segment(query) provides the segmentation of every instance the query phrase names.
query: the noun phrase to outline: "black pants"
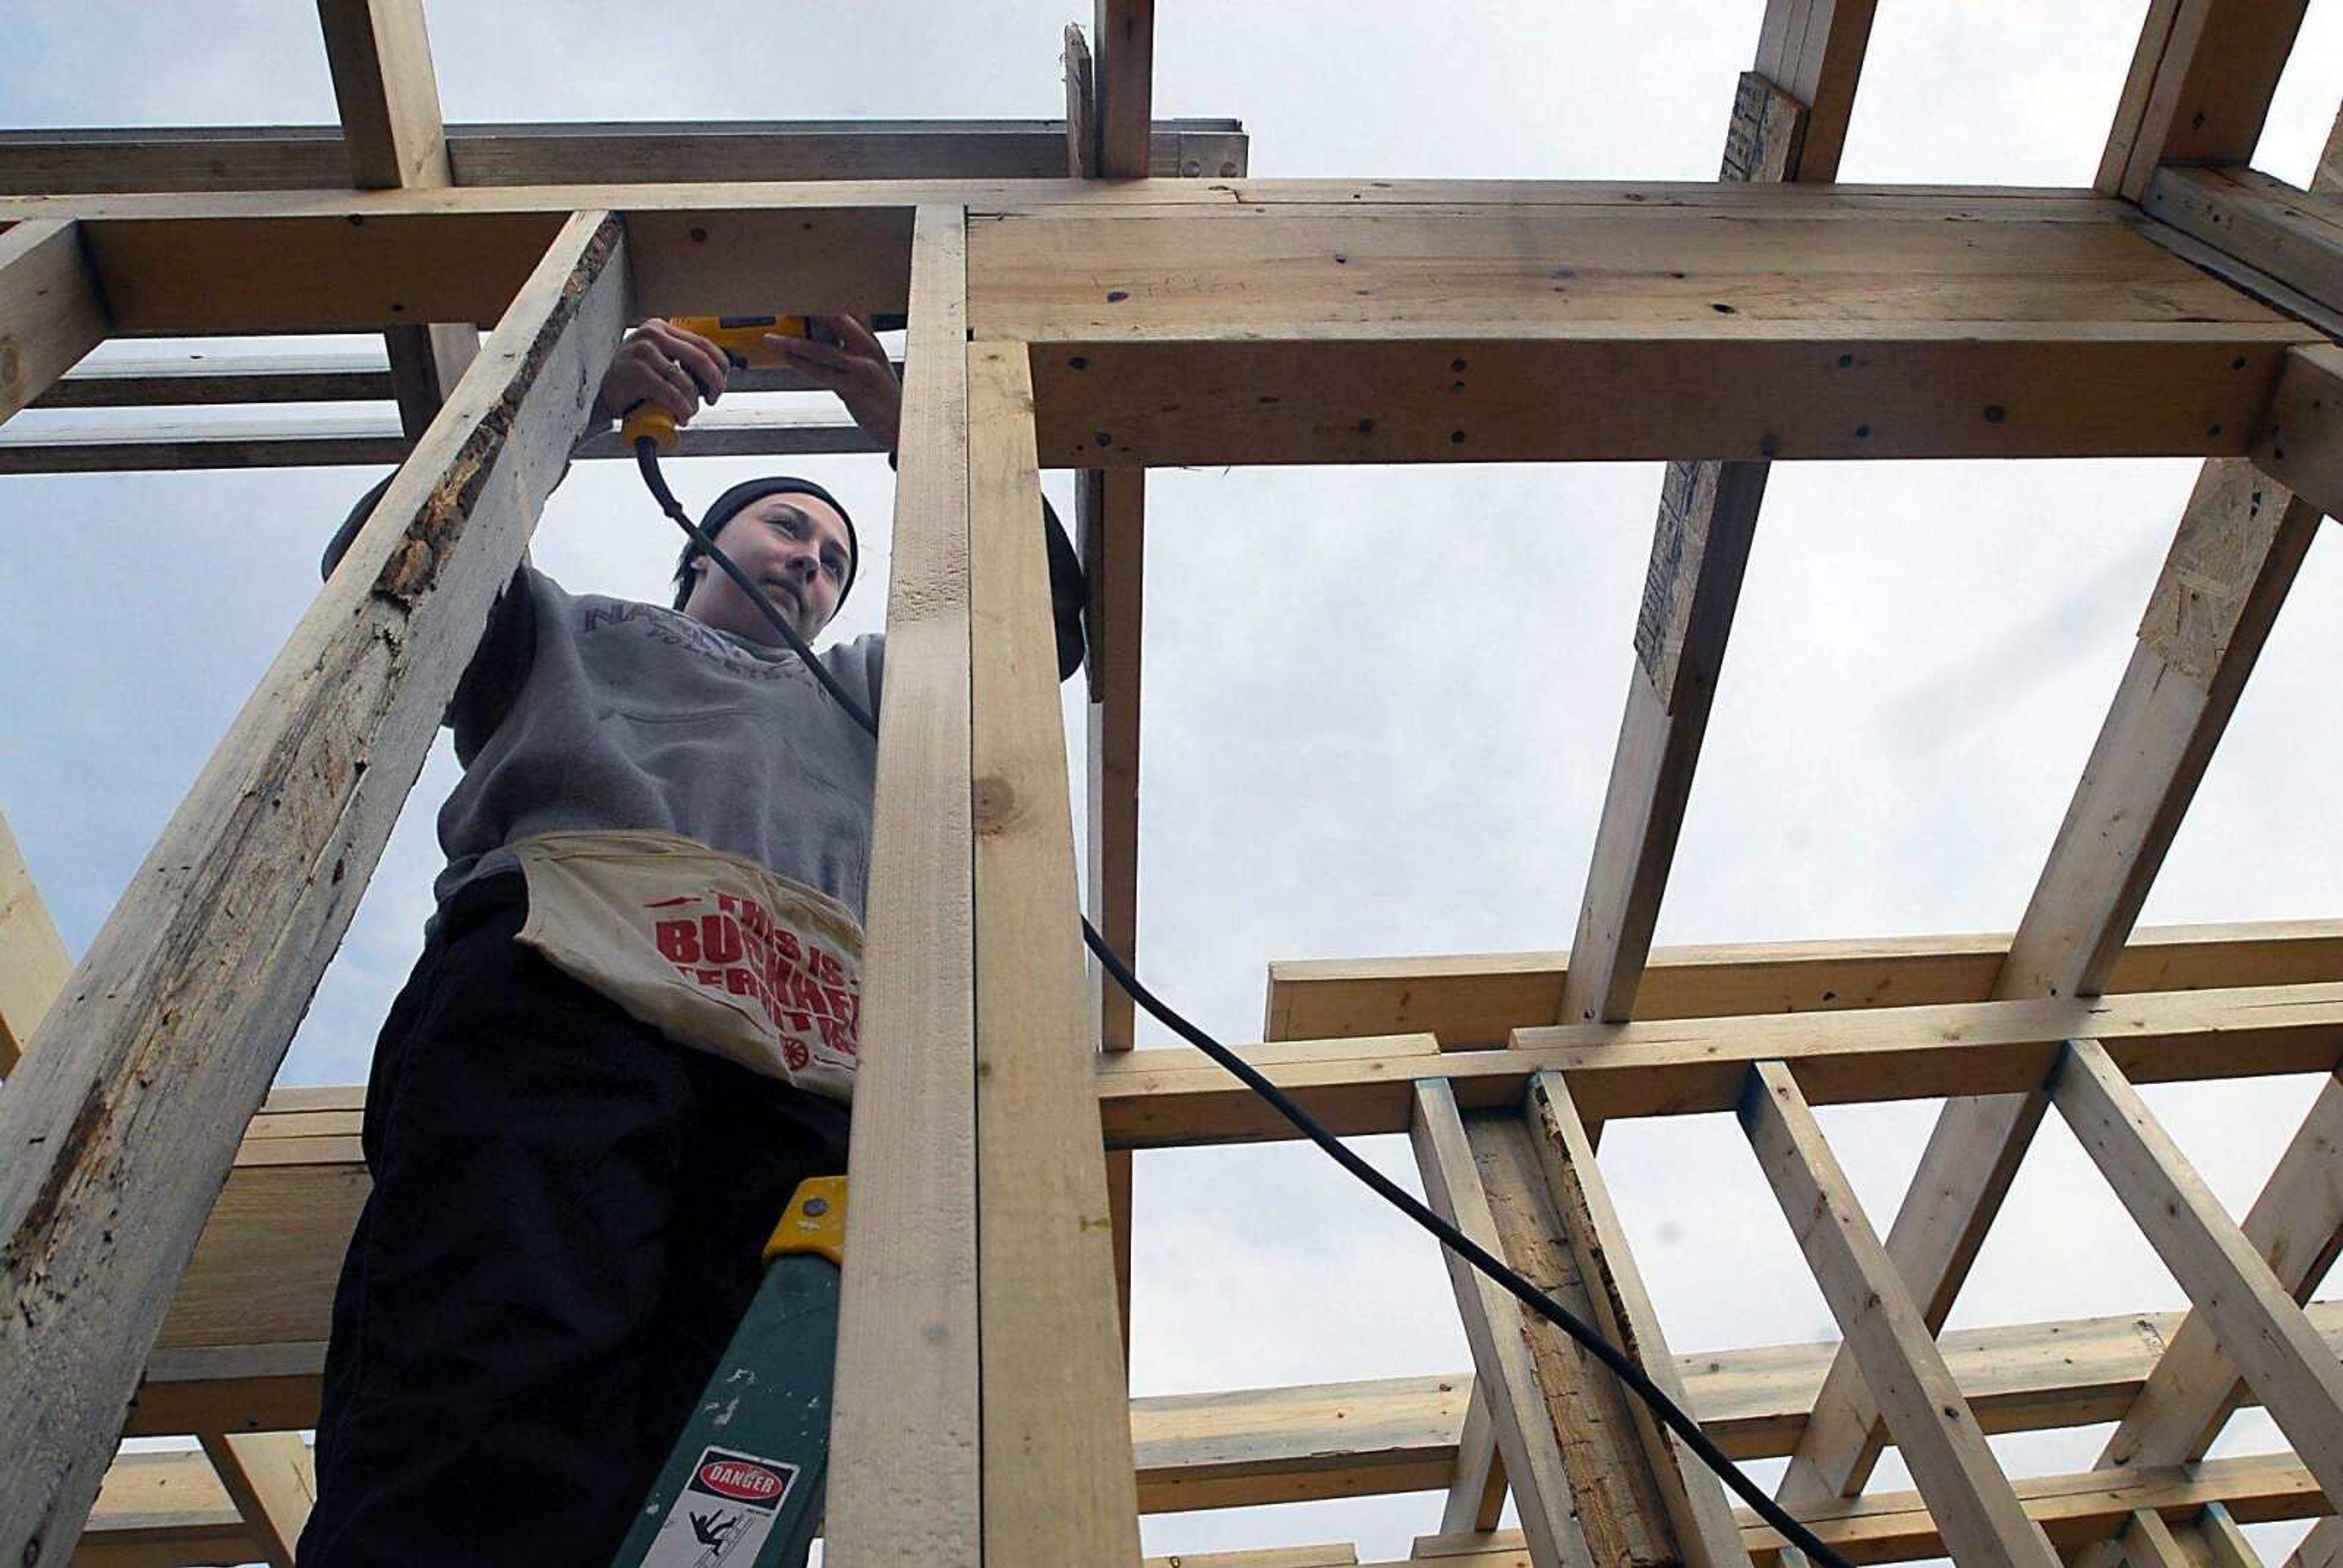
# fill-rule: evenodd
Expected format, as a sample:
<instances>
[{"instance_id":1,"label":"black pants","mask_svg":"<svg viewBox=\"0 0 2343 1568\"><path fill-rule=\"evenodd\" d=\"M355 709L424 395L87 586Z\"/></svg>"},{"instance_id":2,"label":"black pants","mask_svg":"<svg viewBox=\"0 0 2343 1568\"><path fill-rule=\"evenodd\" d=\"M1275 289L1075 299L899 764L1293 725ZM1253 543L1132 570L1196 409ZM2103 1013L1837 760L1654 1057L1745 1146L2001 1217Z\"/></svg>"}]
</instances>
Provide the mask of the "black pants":
<instances>
[{"instance_id":1,"label":"black pants","mask_svg":"<svg viewBox=\"0 0 2343 1568\"><path fill-rule=\"evenodd\" d=\"M799 1179L845 1170L846 1110L660 1037L512 940L525 915L525 890L517 871L460 890L388 1017L375 1052L363 1141L375 1185L351 1241L335 1302L317 1451L319 1497L299 1546L303 1568L471 1568L480 1564L607 1564L757 1286L759 1248Z\"/></svg>"}]
</instances>

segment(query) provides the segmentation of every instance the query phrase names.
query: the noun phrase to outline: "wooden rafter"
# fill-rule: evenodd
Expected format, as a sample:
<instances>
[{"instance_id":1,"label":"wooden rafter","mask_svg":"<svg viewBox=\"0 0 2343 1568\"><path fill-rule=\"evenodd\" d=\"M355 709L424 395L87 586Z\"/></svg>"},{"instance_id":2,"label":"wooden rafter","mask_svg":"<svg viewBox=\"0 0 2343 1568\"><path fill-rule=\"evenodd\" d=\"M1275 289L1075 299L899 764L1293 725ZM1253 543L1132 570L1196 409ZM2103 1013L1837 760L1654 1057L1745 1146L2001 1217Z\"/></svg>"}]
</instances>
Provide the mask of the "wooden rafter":
<instances>
[{"instance_id":1,"label":"wooden rafter","mask_svg":"<svg viewBox=\"0 0 2343 1568\"><path fill-rule=\"evenodd\" d=\"M2277 1278L2253 1241L2223 1209L2100 1044L2087 1039L2068 1042L2050 1088L2054 1103L2104 1175L2280 1428L2338 1507L2343 1507L2343 1365L2314 1329L2289 1288Z\"/></svg>"},{"instance_id":2,"label":"wooden rafter","mask_svg":"<svg viewBox=\"0 0 2343 1568\"><path fill-rule=\"evenodd\" d=\"M0 1321L0 1396L21 1434L0 1455L0 1553L30 1564L63 1563L93 1498L170 1295L235 1151L381 850L498 586L515 567L624 320L625 266L618 224L591 213L568 222L494 337L495 367L433 427L246 707L78 969L106 983L74 989L52 1009L1 1100L0 1281L13 1307ZM121 1310L85 1317L72 1340L46 1335L69 1284ZM84 1204L118 1211L129 1233L70 1222ZM493 413L512 422L503 441L476 434ZM448 528L458 499L470 505L468 521Z\"/></svg>"},{"instance_id":3,"label":"wooden rafter","mask_svg":"<svg viewBox=\"0 0 2343 1568\"><path fill-rule=\"evenodd\" d=\"M2206 465L2144 617L2137 645L1994 989L1996 998L2089 997L2101 993L2317 528L2318 516L2246 462ZM1933 1327L1942 1326L2048 1102L2036 1089L2012 1097L1957 1100L1940 1115L1887 1243ZM1842 1358L1809 1438L1783 1482L1785 1502L1859 1489L1885 1439L1871 1399L1851 1363Z\"/></svg>"},{"instance_id":4,"label":"wooden rafter","mask_svg":"<svg viewBox=\"0 0 2343 1568\"><path fill-rule=\"evenodd\" d=\"M318 10L340 114L351 183L360 189L439 189L454 183L421 0L318 0ZM404 432L411 439L419 437L478 352L478 331L469 319L393 324L383 333Z\"/></svg>"},{"instance_id":5,"label":"wooden rafter","mask_svg":"<svg viewBox=\"0 0 2343 1568\"><path fill-rule=\"evenodd\" d=\"M2096 180L2098 189L2137 200L2158 167L2169 164L2244 164L2250 160L2307 7L2307 0L2156 0L2148 13Z\"/></svg>"},{"instance_id":6,"label":"wooden rafter","mask_svg":"<svg viewBox=\"0 0 2343 1568\"><path fill-rule=\"evenodd\" d=\"M1637 656L1572 947L1574 960L1556 1018L1558 1021L1614 1021L1632 1017L1712 704L1770 467L1763 460L1728 463L1671 461L1664 480L1635 638ZM1833 179L1871 26L1871 0L1774 0L1765 15L1756 70L1744 76L1735 103L1721 178L1760 183Z\"/></svg>"},{"instance_id":7,"label":"wooden rafter","mask_svg":"<svg viewBox=\"0 0 2343 1568\"><path fill-rule=\"evenodd\" d=\"M2278 1284L2298 1302L2306 1302L2343 1249L2343 1184L2337 1181L2335 1152L2343 1143L2343 1079L2329 1077L2241 1225L2245 1240L2268 1266ZM2128 1405L2097 1461L2098 1468L2191 1462L2202 1458L2230 1414L2248 1396L2219 1332L2203 1312L2193 1309L2167 1340L2168 1348ZM2071 1568L2111 1568L2115 1547L2104 1542L2077 1555Z\"/></svg>"},{"instance_id":8,"label":"wooden rafter","mask_svg":"<svg viewBox=\"0 0 2343 1568\"><path fill-rule=\"evenodd\" d=\"M2323 487L2321 456L2343 450L2343 407L2319 410L2320 381L2290 357L2257 431L2258 460L2209 462L2202 471L2145 615L2137 647L1993 992L1997 997L2095 994L2110 985L2120 952L2316 529L2317 509L2277 480ZM1889 1245L1922 1297L1931 1325L1941 1327L2043 1111L2045 1098L2032 1094L2006 1101L1948 1105L1932 1135ZM2153 9L2122 114L2144 114L2149 140L2177 134L2167 118L2175 82L2186 78L2193 94L2216 90L2187 62L2193 48L2237 45L2262 51L2265 71L2218 78L2225 103L2268 95L2302 10L2282 0L2241 23L2232 15L2219 45L2206 43L2210 5L2199 0ZM1870 1395L1842 1357L1811 1432L1784 1479L1781 1495L1794 1502L1860 1488L1884 1438ZM2254 228L2230 241L2294 277L2331 279L2318 266L2327 247L2316 223L2285 246ZM2149 55L2159 50L2155 104L2137 108ZM2283 30L2275 65L2266 59L2272 40L2254 32L2263 23ZM2120 118L2108 159L2134 135ZM2151 45L2167 22L2175 29L2164 44ZM2271 433L2281 417L2290 427L2283 441ZM2258 133L2262 109L2244 116ZM2343 482L2336 483L2332 505L2343 505Z\"/></svg>"},{"instance_id":9,"label":"wooden rafter","mask_svg":"<svg viewBox=\"0 0 2343 1568\"><path fill-rule=\"evenodd\" d=\"M1093 10L1093 45L1096 111L1093 116L1098 141L1096 172L1102 178L1125 179L1143 176L1148 171L1147 129L1152 118L1153 0L1095 0Z\"/></svg>"},{"instance_id":10,"label":"wooden rafter","mask_svg":"<svg viewBox=\"0 0 2343 1568\"><path fill-rule=\"evenodd\" d=\"M0 819L0 1077L14 1070L26 1043L67 983L72 967L4 819ZM247 1549L275 1568L294 1568L295 1549L316 1491L302 1440L294 1432L206 1432L204 1448L227 1493L233 1515L251 1537Z\"/></svg>"},{"instance_id":11,"label":"wooden rafter","mask_svg":"<svg viewBox=\"0 0 2343 1568\"><path fill-rule=\"evenodd\" d=\"M1533 1081L1523 1106L1526 1140L1535 1154L1594 1311L1593 1322L1677 1405L1689 1408L1689 1396L1600 1170L1592 1137L1561 1074L1544 1074ZM1749 1568L1748 1555L1721 1483L1681 1437L1660 1425L1655 1416L1636 1400L1622 1398L1683 1557L1694 1568Z\"/></svg>"},{"instance_id":12,"label":"wooden rafter","mask_svg":"<svg viewBox=\"0 0 2343 1568\"><path fill-rule=\"evenodd\" d=\"M2167 1522L2192 1521L2218 1505L2236 1524L2314 1517L2327 1506L2308 1470L2288 1454L2211 1462L2191 1471L2098 1473L2029 1478L2014 1485L2027 1519L2061 1550L2117 1529L2142 1509L2157 1513ZM1820 1538L1857 1563L1896 1562L1946 1556L1951 1543L1919 1493L1876 1493L1827 1505L1806 1518ZM1410 1563L1448 1568L1519 1568L1522 1559L1518 1535L1501 1535L1493 1544L1438 1537L1418 1539ZM1787 1567L1791 1560L1780 1537L1741 1512L1745 1542L1760 1568Z\"/></svg>"},{"instance_id":13,"label":"wooden rafter","mask_svg":"<svg viewBox=\"0 0 2343 1568\"><path fill-rule=\"evenodd\" d=\"M65 949L5 818L0 816L0 1080L13 1072L24 1049L69 977L72 966Z\"/></svg>"},{"instance_id":14,"label":"wooden rafter","mask_svg":"<svg viewBox=\"0 0 2343 1568\"><path fill-rule=\"evenodd\" d=\"M1594 1522L1581 1518L1579 1491L1613 1484L1583 1426L1567 1428L1578 1443L1574 1467L1562 1417L1570 1411L1576 1391L1561 1379L1555 1357L1559 1332L1534 1322L1513 1298L1455 1254L1443 1255L1473 1357L1479 1391L1535 1568L1586 1568L1618 1560L1617 1518L1634 1512L1635 1498L1622 1495ZM1470 1239L1517 1269L1536 1269L1501 1227L1479 1157L1448 1085L1435 1082L1417 1086L1412 1132L1428 1203ZM1548 1271L1536 1283L1551 1292L1560 1283ZM1592 1542L1584 1531L1597 1524L1608 1526Z\"/></svg>"},{"instance_id":15,"label":"wooden rafter","mask_svg":"<svg viewBox=\"0 0 2343 1568\"><path fill-rule=\"evenodd\" d=\"M1836 179L1877 0L1768 0L1761 28L1755 71L1805 110L1795 166L1775 176L1827 183ZM1754 171L1745 177L1764 177Z\"/></svg>"},{"instance_id":16,"label":"wooden rafter","mask_svg":"<svg viewBox=\"0 0 2343 1568\"><path fill-rule=\"evenodd\" d=\"M1858 1203L1788 1065L1772 1060L1754 1065L1739 1109L1741 1121L1844 1336L1845 1353L1855 1357L1954 1557L1960 1563L2049 1567L2058 1561L2032 1526L1951 1375L1933 1332Z\"/></svg>"}]
</instances>

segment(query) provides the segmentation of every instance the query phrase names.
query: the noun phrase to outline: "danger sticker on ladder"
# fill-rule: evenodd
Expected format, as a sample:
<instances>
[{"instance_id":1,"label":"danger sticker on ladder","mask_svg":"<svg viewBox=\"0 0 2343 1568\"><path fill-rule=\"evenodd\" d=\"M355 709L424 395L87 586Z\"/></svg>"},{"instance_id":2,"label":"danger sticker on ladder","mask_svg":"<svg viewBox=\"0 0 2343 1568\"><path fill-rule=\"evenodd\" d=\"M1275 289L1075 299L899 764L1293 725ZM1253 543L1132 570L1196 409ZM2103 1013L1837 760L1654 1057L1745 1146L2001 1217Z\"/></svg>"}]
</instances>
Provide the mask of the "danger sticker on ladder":
<instances>
[{"instance_id":1,"label":"danger sticker on ladder","mask_svg":"<svg viewBox=\"0 0 2343 1568\"><path fill-rule=\"evenodd\" d=\"M773 1527L776 1515L799 1476L798 1466L712 1447L703 1449L691 1476L641 1562L642 1568L717 1568L720 1564L743 1564L752 1562Z\"/></svg>"}]
</instances>

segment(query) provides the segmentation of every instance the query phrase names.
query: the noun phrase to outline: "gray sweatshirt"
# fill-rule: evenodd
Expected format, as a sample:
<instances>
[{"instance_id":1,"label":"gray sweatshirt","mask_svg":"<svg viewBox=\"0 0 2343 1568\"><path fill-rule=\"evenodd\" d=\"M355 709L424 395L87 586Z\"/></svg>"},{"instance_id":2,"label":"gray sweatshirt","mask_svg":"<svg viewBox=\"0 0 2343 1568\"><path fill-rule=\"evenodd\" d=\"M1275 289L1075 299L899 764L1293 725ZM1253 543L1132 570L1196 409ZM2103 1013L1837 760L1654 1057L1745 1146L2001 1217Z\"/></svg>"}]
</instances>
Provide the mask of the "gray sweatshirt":
<instances>
[{"instance_id":1,"label":"gray sweatshirt","mask_svg":"<svg viewBox=\"0 0 2343 1568\"><path fill-rule=\"evenodd\" d=\"M434 889L441 903L472 879L518 865L510 842L546 831L661 829L751 860L838 900L863 919L875 774L875 744L790 652L731 637L658 605L569 592L526 565L505 591L447 716L466 775L440 810L437 831L448 862ZM869 635L818 654L834 676L875 715L880 694L884 636Z\"/></svg>"}]
</instances>

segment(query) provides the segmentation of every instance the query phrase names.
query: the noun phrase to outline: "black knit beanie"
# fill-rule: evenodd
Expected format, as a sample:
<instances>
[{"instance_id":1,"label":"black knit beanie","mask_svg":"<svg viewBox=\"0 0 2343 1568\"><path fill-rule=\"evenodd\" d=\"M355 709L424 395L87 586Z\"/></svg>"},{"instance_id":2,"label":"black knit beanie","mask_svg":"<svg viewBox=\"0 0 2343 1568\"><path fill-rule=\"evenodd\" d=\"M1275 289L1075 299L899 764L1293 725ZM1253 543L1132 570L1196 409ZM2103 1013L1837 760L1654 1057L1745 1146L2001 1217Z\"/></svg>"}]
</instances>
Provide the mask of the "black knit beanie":
<instances>
[{"instance_id":1,"label":"black knit beanie","mask_svg":"<svg viewBox=\"0 0 2343 1568\"><path fill-rule=\"evenodd\" d=\"M836 511L845 526L849 546L849 563L836 608L841 608L853 584L859 565L859 539L851 516L839 500L825 488L813 481L792 477L771 477L744 481L727 489L709 506L700 523L701 530L712 539L717 538L723 525L752 502L775 495L804 494L825 503ZM676 565L674 609L682 610L693 586L692 566L703 554L696 542L687 541Z\"/></svg>"}]
</instances>

